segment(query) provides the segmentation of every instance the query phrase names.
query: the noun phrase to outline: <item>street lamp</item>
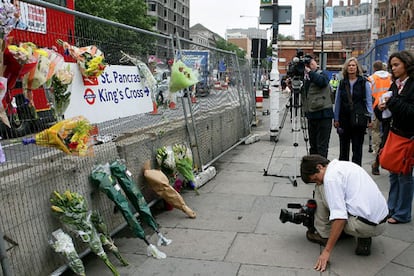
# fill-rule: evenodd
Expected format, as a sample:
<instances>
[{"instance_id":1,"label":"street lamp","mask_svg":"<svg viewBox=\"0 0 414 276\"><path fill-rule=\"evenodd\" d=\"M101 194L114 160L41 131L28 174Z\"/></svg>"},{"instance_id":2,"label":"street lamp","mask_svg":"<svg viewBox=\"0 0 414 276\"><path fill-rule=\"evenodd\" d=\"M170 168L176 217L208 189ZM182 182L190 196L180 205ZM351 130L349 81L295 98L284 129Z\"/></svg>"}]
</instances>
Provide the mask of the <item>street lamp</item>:
<instances>
[{"instance_id":1,"label":"street lamp","mask_svg":"<svg viewBox=\"0 0 414 276\"><path fill-rule=\"evenodd\" d=\"M260 64L261 48L261 44L260 27L260 16L256 16L240 15L240 18L249 18L247 17L253 18L257 18L257 36L259 40L258 41L257 67L256 78L255 85L256 91L258 90L258 86L260 79Z\"/></svg>"}]
</instances>

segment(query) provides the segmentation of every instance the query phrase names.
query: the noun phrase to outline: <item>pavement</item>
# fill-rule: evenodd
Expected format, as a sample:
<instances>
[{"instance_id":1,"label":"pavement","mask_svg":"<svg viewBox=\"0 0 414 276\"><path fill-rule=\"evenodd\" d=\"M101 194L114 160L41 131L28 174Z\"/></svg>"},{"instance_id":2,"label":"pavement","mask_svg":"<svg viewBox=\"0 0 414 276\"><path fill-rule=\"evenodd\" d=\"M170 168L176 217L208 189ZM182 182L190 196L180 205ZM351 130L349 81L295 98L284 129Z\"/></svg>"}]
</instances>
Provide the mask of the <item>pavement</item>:
<instances>
[{"instance_id":1,"label":"pavement","mask_svg":"<svg viewBox=\"0 0 414 276\"><path fill-rule=\"evenodd\" d=\"M197 212L197 219L189 219L181 210L163 211L155 215L161 231L173 243L158 248L168 255L166 259L159 260L146 256L146 244L141 240L132 236L126 228L113 237L121 253L129 262L129 266L123 267L114 256L107 254L122 276L140 275L201 276L218 275L222 276L311 275L385 275L414 275L414 223L393 225L388 224L384 234L373 238L371 255L366 257L353 254L356 244L353 238L340 240L334 248L327 271L323 273L315 271L313 267L323 247L308 241L305 236L306 228L302 225L290 223L281 223L279 219L280 210L287 207L287 203L305 203L307 199L312 197L313 185L303 183L298 175L300 159L306 152L305 138L302 132L293 132L289 114L281 130L279 139L276 143L270 140L269 124L272 114L268 115L269 99L264 99L263 107L258 110L257 118L259 123L252 129L252 133L259 136L260 140L251 144L241 144L230 151L213 164L217 171L216 176L199 189L200 196L191 191L184 192L183 197L188 205ZM112 274L102 261L93 256L88 255L84 260L87 275L111 276ZM388 194L388 172L381 170L381 175L373 177L386 198ZM332 132L328 159L332 159L339 157L339 143L337 134ZM368 152L368 137L366 135L363 158L363 167L369 172L374 155ZM287 99L285 95L280 98L281 111L278 115L282 119ZM149 240L155 245L158 237L148 229ZM295 179L297 186L292 185ZM299 210L290 209L293 213Z\"/></svg>"}]
</instances>

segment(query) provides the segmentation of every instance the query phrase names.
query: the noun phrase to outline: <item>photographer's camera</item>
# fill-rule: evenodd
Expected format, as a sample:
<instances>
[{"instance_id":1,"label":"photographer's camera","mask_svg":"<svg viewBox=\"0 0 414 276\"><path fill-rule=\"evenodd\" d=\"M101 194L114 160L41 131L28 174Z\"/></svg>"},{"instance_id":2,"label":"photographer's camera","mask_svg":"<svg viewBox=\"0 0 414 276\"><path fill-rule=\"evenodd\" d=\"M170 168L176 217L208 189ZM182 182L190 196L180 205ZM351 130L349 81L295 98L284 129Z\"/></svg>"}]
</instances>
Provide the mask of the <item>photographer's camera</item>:
<instances>
[{"instance_id":1,"label":"photographer's camera","mask_svg":"<svg viewBox=\"0 0 414 276\"><path fill-rule=\"evenodd\" d=\"M309 199L306 204L307 205L303 205L296 203L290 203L286 206L292 209L298 209L300 210L296 213L291 212L286 209L281 209L279 218L282 223L290 222L297 224L302 224L310 230L315 231L314 224L314 216L316 208L316 201L312 199Z\"/></svg>"},{"instance_id":2,"label":"photographer's camera","mask_svg":"<svg viewBox=\"0 0 414 276\"><path fill-rule=\"evenodd\" d=\"M298 77L301 79L303 78L305 67L309 65L312 59L313 58L309 55L304 55L304 53L302 49L297 49L296 51L296 55L289 64L288 66L287 75L292 78Z\"/></svg>"}]
</instances>

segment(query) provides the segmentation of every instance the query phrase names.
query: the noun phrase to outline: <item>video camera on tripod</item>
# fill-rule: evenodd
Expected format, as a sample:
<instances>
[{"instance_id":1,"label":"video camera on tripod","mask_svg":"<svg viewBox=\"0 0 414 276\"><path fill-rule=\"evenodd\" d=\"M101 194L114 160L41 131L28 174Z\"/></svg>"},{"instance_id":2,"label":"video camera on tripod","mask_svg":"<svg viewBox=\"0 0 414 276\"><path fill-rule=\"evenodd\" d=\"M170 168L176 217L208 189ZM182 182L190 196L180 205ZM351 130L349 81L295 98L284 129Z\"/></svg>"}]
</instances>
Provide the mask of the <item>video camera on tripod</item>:
<instances>
[{"instance_id":1,"label":"video camera on tripod","mask_svg":"<svg viewBox=\"0 0 414 276\"><path fill-rule=\"evenodd\" d=\"M305 70L305 66L309 65L312 59L312 57L308 55L304 55L304 53L302 49L297 49L296 52L297 52L295 57L289 62L288 66L287 75L293 79L298 78L301 80L303 79Z\"/></svg>"}]
</instances>

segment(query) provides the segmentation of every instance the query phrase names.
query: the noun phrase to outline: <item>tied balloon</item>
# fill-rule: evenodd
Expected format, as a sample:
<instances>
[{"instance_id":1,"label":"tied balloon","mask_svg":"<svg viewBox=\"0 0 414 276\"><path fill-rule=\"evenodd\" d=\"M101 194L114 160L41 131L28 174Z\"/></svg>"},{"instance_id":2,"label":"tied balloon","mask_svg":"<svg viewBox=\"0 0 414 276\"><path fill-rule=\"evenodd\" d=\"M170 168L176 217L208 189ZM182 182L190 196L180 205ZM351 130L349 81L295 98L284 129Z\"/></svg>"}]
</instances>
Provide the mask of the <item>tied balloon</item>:
<instances>
[{"instance_id":1,"label":"tied balloon","mask_svg":"<svg viewBox=\"0 0 414 276\"><path fill-rule=\"evenodd\" d=\"M107 65L105 61L104 55L102 51L100 50L94 45L82 47L77 47L70 44L58 38L57 43L64 48L66 54L67 54L74 58L79 66L82 75L87 78L91 77L97 77L101 75L105 69Z\"/></svg>"},{"instance_id":2,"label":"tied balloon","mask_svg":"<svg viewBox=\"0 0 414 276\"><path fill-rule=\"evenodd\" d=\"M71 237L67 234L60 228L52 233L52 239L48 242L54 250L58 253L62 254L68 261L68 265L73 272L77 275L84 276L86 275L84 266L75 248Z\"/></svg>"},{"instance_id":3,"label":"tied balloon","mask_svg":"<svg viewBox=\"0 0 414 276\"><path fill-rule=\"evenodd\" d=\"M53 192L50 199L52 205L51 209L58 217L61 222L80 237L83 242L87 243L93 252L104 262L114 275L119 276L119 273L109 259L104 250L98 233L91 220L91 213L88 209L86 201L80 194L68 190L61 194L56 191Z\"/></svg>"},{"instance_id":4,"label":"tied balloon","mask_svg":"<svg viewBox=\"0 0 414 276\"><path fill-rule=\"evenodd\" d=\"M23 138L22 142L26 145L31 144L54 147L70 155L83 156L91 156L93 153L92 142L90 136L90 132L92 127L88 120L82 116L78 116L73 118L60 121L51 127L38 133L32 138Z\"/></svg>"}]
</instances>

